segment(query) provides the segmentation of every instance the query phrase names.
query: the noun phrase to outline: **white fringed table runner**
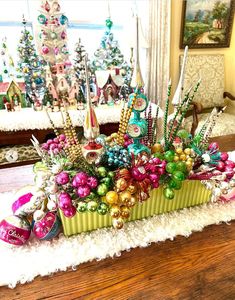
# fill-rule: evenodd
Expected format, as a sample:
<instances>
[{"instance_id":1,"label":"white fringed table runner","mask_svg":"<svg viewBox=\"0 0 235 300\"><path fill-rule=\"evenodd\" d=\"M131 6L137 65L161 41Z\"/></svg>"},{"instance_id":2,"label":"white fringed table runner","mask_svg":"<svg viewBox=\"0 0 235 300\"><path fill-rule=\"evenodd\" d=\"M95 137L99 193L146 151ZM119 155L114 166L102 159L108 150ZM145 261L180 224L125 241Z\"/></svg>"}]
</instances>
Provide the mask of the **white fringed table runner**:
<instances>
[{"instance_id":1,"label":"white fringed table runner","mask_svg":"<svg viewBox=\"0 0 235 300\"><path fill-rule=\"evenodd\" d=\"M123 251L138 247L147 247L153 242L164 241L168 239L173 240L178 234L187 237L195 231L200 231L206 226L223 222L228 222L235 219L235 201L228 203L212 203L162 215L156 216L141 220L132 222L125 224L124 229L120 230L109 228L100 229L89 233L84 233L68 238L64 237L62 233L60 237L50 241L39 241L32 238L26 245L19 247L12 247L3 242L0 243L0 285L7 285L13 289L17 283L24 283L32 281L37 275L44 276L60 271L64 271L68 268L77 266L82 263L94 260L99 260L118 255ZM14 199L14 193L2 193L0 196L0 220L5 217L11 214L11 204Z\"/></svg>"},{"instance_id":2,"label":"white fringed table runner","mask_svg":"<svg viewBox=\"0 0 235 300\"><path fill-rule=\"evenodd\" d=\"M52 128L48 118L45 111L35 111L31 108L24 108L19 111L12 112L8 112L5 110L0 110L0 131L8 131L31 130L37 129L39 130L48 129ZM97 119L100 125L108 123L119 123L121 110L121 105L107 106L109 105L103 105L95 108ZM85 110L69 110L69 113L72 120L74 126L83 126L84 122ZM50 116L54 123L57 128L63 128L63 122L60 112L51 112ZM152 116L155 117L157 107L158 106L152 103L151 105L152 111ZM160 117L164 114L160 110L159 117Z\"/></svg>"}]
</instances>

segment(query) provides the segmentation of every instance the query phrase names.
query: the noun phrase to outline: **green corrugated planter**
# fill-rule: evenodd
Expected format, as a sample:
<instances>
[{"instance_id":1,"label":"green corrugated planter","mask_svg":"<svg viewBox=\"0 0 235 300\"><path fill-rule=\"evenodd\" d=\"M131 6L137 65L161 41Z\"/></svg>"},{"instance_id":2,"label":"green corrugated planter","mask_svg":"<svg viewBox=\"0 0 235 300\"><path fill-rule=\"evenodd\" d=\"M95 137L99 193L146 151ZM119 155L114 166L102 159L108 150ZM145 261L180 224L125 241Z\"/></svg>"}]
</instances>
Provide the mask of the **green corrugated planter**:
<instances>
[{"instance_id":1,"label":"green corrugated planter","mask_svg":"<svg viewBox=\"0 0 235 300\"><path fill-rule=\"evenodd\" d=\"M128 221L131 221L155 215L177 210L184 208L193 206L205 203L209 201L210 199L211 192L202 185L200 181L192 181L188 180L184 182L182 188L178 191L175 192L175 197L173 200L169 200L165 199L163 195L163 191L162 187L155 189L151 192L150 199L149 199L143 203L138 203L135 207L131 209L131 215ZM60 213L64 234L68 236L84 232L93 230L104 227L108 227L112 225L112 220L109 214L102 216L95 212L78 213L72 218L66 218L61 211Z\"/></svg>"}]
</instances>

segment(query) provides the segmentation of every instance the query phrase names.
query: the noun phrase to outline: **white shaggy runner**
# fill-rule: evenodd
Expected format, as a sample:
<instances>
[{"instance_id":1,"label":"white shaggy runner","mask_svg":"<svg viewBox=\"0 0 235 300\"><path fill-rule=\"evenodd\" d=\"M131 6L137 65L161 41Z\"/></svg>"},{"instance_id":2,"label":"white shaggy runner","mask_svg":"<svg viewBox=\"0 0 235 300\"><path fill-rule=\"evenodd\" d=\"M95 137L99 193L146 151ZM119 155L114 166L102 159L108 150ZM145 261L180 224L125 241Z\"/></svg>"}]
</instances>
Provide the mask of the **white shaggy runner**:
<instances>
[{"instance_id":1,"label":"white shaggy runner","mask_svg":"<svg viewBox=\"0 0 235 300\"><path fill-rule=\"evenodd\" d=\"M83 233L79 235L67 238L62 235L52 241L39 241L32 238L26 245L19 247L12 247L3 242L0 243L0 285L7 285L11 288L15 287L17 283L24 283L32 281L38 275L43 276L77 266L82 263L90 261L95 259L99 260L121 254L122 251L137 247L147 247L153 242L164 241L168 239L173 240L178 234L187 237L195 231L200 231L206 226L223 222L228 222L235 219L235 201L228 203L213 203L153 217L146 219L132 222L125 225L124 229L120 230L115 230L111 228L100 229L89 233ZM2 193L0 196L0 220L5 217L11 214L11 203L13 199L13 193Z\"/></svg>"}]
</instances>

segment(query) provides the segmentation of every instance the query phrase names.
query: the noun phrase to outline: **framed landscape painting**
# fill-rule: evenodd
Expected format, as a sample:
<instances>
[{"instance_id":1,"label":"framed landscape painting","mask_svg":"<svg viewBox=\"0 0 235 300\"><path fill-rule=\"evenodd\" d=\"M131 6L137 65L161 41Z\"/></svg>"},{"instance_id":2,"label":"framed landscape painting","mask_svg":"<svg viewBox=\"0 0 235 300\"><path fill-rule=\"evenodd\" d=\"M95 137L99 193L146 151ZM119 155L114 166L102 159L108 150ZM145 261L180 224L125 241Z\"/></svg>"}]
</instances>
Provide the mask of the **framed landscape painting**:
<instances>
[{"instance_id":1,"label":"framed landscape painting","mask_svg":"<svg viewBox=\"0 0 235 300\"><path fill-rule=\"evenodd\" d=\"M234 13L235 4L235 0L183 0L183 7L182 16L181 33L180 48L184 48L187 44L191 48L216 48L229 47L232 29Z\"/></svg>"}]
</instances>

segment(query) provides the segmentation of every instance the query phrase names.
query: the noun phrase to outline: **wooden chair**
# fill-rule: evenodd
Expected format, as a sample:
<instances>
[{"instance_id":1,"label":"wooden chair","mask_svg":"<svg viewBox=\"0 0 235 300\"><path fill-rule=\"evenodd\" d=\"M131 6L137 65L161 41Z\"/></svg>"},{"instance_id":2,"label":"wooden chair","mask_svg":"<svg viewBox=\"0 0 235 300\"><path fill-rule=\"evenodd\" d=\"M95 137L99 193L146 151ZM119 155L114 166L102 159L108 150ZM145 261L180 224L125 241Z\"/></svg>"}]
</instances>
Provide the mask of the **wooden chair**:
<instances>
[{"instance_id":1,"label":"wooden chair","mask_svg":"<svg viewBox=\"0 0 235 300\"><path fill-rule=\"evenodd\" d=\"M212 132L211 136L221 136L234 134L235 139L235 97L228 92L224 92L224 55L218 54L206 54L204 55L189 55L187 60L185 74L184 91L187 91L192 84L197 82L200 77L201 79L201 83L197 93L196 94L194 99L192 111L187 114L185 122L185 127L190 130L193 135L202 127L212 109L215 107L220 110L226 106L224 111L217 120L216 124ZM180 65L182 64L183 56L180 56Z\"/></svg>"}]
</instances>

